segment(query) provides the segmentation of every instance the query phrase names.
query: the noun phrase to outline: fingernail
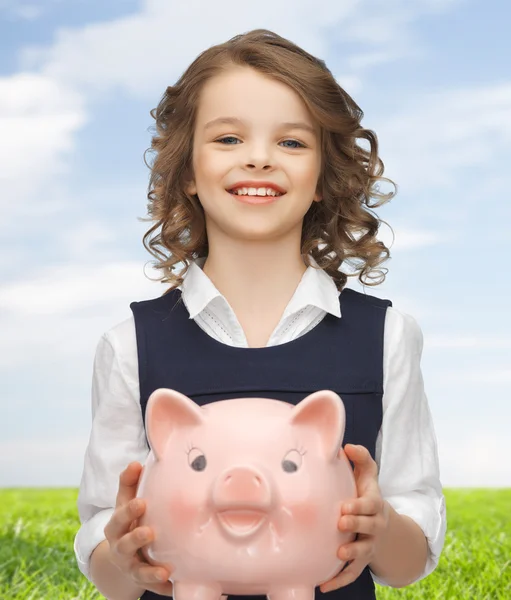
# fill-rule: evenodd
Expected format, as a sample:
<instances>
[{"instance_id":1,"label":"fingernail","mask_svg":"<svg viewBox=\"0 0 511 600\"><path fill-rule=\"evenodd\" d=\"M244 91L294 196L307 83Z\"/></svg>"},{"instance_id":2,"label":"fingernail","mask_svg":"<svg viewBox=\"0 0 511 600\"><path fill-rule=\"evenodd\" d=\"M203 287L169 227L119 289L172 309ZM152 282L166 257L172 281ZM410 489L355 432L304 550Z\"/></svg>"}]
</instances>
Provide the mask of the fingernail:
<instances>
[{"instance_id":1,"label":"fingernail","mask_svg":"<svg viewBox=\"0 0 511 600\"><path fill-rule=\"evenodd\" d=\"M139 509L140 505L139 501L136 499L132 499L134 500L130 501L130 509L134 511L136 511Z\"/></svg>"}]
</instances>

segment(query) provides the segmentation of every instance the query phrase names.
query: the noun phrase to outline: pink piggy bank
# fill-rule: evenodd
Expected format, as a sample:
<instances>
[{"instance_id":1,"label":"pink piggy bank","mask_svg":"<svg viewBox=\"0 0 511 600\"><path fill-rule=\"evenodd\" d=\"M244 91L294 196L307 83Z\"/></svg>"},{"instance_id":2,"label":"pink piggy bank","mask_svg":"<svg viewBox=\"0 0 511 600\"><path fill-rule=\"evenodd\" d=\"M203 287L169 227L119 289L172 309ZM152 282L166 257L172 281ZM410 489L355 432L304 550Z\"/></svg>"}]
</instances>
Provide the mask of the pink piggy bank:
<instances>
[{"instance_id":1,"label":"pink piggy bank","mask_svg":"<svg viewBox=\"0 0 511 600\"><path fill-rule=\"evenodd\" d=\"M345 409L339 395L327 390L315 392L296 405L266 398L243 398L218 401L201 407L175 390L158 389L149 398L146 414L146 431L151 450L140 478L137 496L146 499L146 511L138 523L154 528L156 539L142 550L149 563L169 567L176 600L219 600L222 595L267 595L273 600L312 600L316 586L336 575L345 563L336 556L339 546L353 540L355 536L338 530L341 503L357 496L352 468L341 447L345 426Z\"/></svg>"}]
</instances>

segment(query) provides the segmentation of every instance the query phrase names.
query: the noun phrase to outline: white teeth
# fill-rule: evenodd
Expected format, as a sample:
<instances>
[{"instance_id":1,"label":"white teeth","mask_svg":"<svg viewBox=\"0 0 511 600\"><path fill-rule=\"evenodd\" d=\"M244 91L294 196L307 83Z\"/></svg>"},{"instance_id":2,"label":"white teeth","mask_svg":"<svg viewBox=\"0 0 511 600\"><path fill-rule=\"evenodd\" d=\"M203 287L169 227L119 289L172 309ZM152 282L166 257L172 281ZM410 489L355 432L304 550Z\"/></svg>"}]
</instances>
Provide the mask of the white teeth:
<instances>
[{"instance_id":1,"label":"white teeth","mask_svg":"<svg viewBox=\"0 0 511 600\"><path fill-rule=\"evenodd\" d=\"M244 187L242 188L238 188L230 192L237 195L243 195L256 196L254 195L263 196L278 196L283 195L275 190L271 188L254 188L252 187L248 188Z\"/></svg>"}]
</instances>

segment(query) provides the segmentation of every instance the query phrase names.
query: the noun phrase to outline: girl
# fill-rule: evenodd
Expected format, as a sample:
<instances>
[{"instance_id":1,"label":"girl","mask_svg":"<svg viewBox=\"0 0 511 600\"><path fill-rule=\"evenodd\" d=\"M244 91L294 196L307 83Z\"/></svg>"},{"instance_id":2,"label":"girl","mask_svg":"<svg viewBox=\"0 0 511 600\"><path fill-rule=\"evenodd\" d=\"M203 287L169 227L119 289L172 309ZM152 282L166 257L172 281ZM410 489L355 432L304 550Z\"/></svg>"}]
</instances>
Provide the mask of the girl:
<instances>
[{"instance_id":1,"label":"girl","mask_svg":"<svg viewBox=\"0 0 511 600\"><path fill-rule=\"evenodd\" d=\"M262 396L296 403L315 390L332 389L343 398L347 416L345 450L354 466L359 499L342 507L338 527L358 534L354 542L339 548L339 557L349 563L339 575L319 588L335 600L375 598L375 583L400 587L427 576L438 564L445 533L445 507L439 475L436 441L420 370L423 334L414 319L392 307L391 302L346 288L348 274L340 268L349 264L362 283L384 273L374 269L389 257L389 250L375 238L380 222L368 208L380 206L394 195L376 191L383 171L374 133L361 127L362 110L336 82L325 64L287 40L267 30L255 30L204 51L166 92L155 111L156 133L151 145L156 152L149 185L149 213L154 223L144 237L144 244L157 260L167 291L158 299L130 304L134 315L102 335L96 352L92 394L93 421L78 501L81 524L74 543L79 568L107 598L152 600L173 595L169 571L145 564L138 550L152 539L152 529L133 525L144 510L143 500L134 501L140 471L149 450L143 427L148 396L159 387L175 388L200 404L240 396ZM358 144L359 139L368 142L368 150Z\"/></svg>"}]
</instances>

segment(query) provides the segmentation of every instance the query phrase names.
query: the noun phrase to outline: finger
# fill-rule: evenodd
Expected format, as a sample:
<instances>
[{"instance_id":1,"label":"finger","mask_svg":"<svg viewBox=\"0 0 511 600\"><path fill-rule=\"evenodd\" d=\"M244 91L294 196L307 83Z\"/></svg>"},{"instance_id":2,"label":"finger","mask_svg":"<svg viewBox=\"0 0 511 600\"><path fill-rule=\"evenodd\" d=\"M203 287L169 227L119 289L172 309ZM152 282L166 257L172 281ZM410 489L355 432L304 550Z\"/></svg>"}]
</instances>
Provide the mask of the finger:
<instances>
[{"instance_id":1,"label":"finger","mask_svg":"<svg viewBox=\"0 0 511 600\"><path fill-rule=\"evenodd\" d=\"M366 563L362 560L354 560L351 564L335 577L331 580L320 586L320 590L323 592L328 592L345 586L353 582L359 577L366 565Z\"/></svg>"},{"instance_id":2,"label":"finger","mask_svg":"<svg viewBox=\"0 0 511 600\"><path fill-rule=\"evenodd\" d=\"M170 570L164 567L158 566L153 566L139 560L134 563L131 569L131 575L135 582L143 587L150 586L154 588L160 584L166 585L170 576ZM156 589L151 589L151 591L156 591ZM171 582L170 584L171 588L172 588Z\"/></svg>"},{"instance_id":3,"label":"finger","mask_svg":"<svg viewBox=\"0 0 511 600\"><path fill-rule=\"evenodd\" d=\"M355 465L355 470L359 470L372 476L377 476L378 472L376 463L367 449L363 446L359 445L348 444L343 448L348 457Z\"/></svg>"},{"instance_id":4,"label":"finger","mask_svg":"<svg viewBox=\"0 0 511 600\"><path fill-rule=\"evenodd\" d=\"M376 494L380 493L378 482L378 468L367 449L362 446L347 445L345 449L349 459L353 462L354 468L354 474L357 491L359 497L369 493Z\"/></svg>"},{"instance_id":5,"label":"finger","mask_svg":"<svg viewBox=\"0 0 511 600\"><path fill-rule=\"evenodd\" d=\"M358 541L341 546L338 551L337 555L340 560L349 561L357 559L364 559L368 565L371 561L374 554L374 543L372 539L364 538L356 540Z\"/></svg>"},{"instance_id":6,"label":"finger","mask_svg":"<svg viewBox=\"0 0 511 600\"><path fill-rule=\"evenodd\" d=\"M143 468L139 462L131 462L124 471L122 471L119 477L119 485L116 500L116 507L126 504L133 498L136 496L137 487L141 472Z\"/></svg>"},{"instance_id":7,"label":"finger","mask_svg":"<svg viewBox=\"0 0 511 600\"><path fill-rule=\"evenodd\" d=\"M130 572L131 577L138 585L151 592L164 596L173 596L173 583L168 580L172 570L161 566L153 566L137 558L132 565Z\"/></svg>"},{"instance_id":8,"label":"finger","mask_svg":"<svg viewBox=\"0 0 511 600\"><path fill-rule=\"evenodd\" d=\"M128 533L132 522L143 514L145 510L145 502L143 499L137 498L122 506L116 508L110 520L104 528L104 532L111 545L116 543L120 538Z\"/></svg>"},{"instance_id":9,"label":"finger","mask_svg":"<svg viewBox=\"0 0 511 600\"><path fill-rule=\"evenodd\" d=\"M117 543L116 548L117 553L127 558L132 559L134 555L136 555L139 549L153 541L154 537L153 530L149 527L143 526L145 527L138 527L123 536Z\"/></svg>"},{"instance_id":10,"label":"finger","mask_svg":"<svg viewBox=\"0 0 511 600\"><path fill-rule=\"evenodd\" d=\"M343 504L341 508L341 514L344 515L350 514L357 515L374 515L383 511L383 500L381 495L372 494L351 500Z\"/></svg>"},{"instance_id":11,"label":"finger","mask_svg":"<svg viewBox=\"0 0 511 600\"><path fill-rule=\"evenodd\" d=\"M339 521L338 529L343 532L350 532L375 536L384 529L384 521L382 515L364 516L344 515Z\"/></svg>"}]
</instances>

